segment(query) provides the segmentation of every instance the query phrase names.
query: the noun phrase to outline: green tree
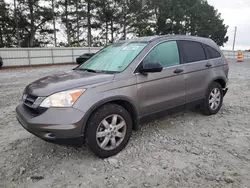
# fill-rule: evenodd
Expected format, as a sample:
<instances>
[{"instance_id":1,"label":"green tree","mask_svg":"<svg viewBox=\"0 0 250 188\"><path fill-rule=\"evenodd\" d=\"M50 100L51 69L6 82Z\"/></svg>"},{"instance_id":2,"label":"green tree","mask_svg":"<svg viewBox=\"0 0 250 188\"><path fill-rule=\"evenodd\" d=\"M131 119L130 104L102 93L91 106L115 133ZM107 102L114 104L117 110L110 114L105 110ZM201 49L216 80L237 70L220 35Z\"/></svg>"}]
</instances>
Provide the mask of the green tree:
<instances>
[{"instance_id":1,"label":"green tree","mask_svg":"<svg viewBox=\"0 0 250 188\"><path fill-rule=\"evenodd\" d=\"M84 6L85 4L85 9L86 15L85 13L85 18L87 18L87 22L84 26L84 28L87 28L87 46L89 46L89 47L93 45L92 42L93 38L92 33L92 29L94 29L98 28L98 25L96 21L94 21L92 20L96 17L95 13L93 13L96 8L96 0L85 0ZM98 0L97 1L98 3Z\"/></svg>"},{"instance_id":2,"label":"green tree","mask_svg":"<svg viewBox=\"0 0 250 188\"><path fill-rule=\"evenodd\" d=\"M156 27L156 34L189 34L197 36L208 37L214 40L217 44L221 46L228 41L228 37L226 35L228 27L223 23L224 21L221 16L218 12L213 6L209 5L206 0L184 0L186 1L178 0L151 0L151 3L154 10L156 21L155 19Z\"/></svg>"},{"instance_id":3,"label":"green tree","mask_svg":"<svg viewBox=\"0 0 250 188\"><path fill-rule=\"evenodd\" d=\"M98 25L100 30L102 31L100 33L101 37L99 38L104 39L106 45L109 43L113 43L114 41L115 33L117 33L118 29L117 21L119 18L119 6L117 1L111 0L101 0L97 2L96 1L97 13L96 18L98 21ZM110 34L110 38L109 36Z\"/></svg>"},{"instance_id":4,"label":"green tree","mask_svg":"<svg viewBox=\"0 0 250 188\"><path fill-rule=\"evenodd\" d=\"M173 34L196 35L211 38L220 46L229 40L226 35L228 27L224 23L219 12L205 0L110 0L24 0L15 0L18 6L16 11L13 10L13 6L9 6L2 0L0 0L0 46L18 46L18 36L20 36L21 46L26 47L44 46L57 43L56 36L56 23L61 23L63 37L58 42L59 45L70 46L103 46L118 40L130 38L136 36L143 36ZM19 35L16 34L19 29Z\"/></svg>"},{"instance_id":5,"label":"green tree","mask_svg":"<svg viewBox=\"0 0 250 188\"><path fill-rule=\"evenodd\" d=\"M29 47L42 46L53 43L52 42L52 40L53 28L51 27L53 18L52 10L50 6L45 6L47 5L49 1L47 0L29 0L25 1L21 0L17 0L18 7L17 12L18 23L20 32L21 44L22 47Z\"/></svg>"},{"instance_id":6,"label":"green tree","mask_svg":"<svg viewBox=\"0 0 250 188\"><path fill-rule=\"evenodd\" d=\"M12 16L11 18L10 12L9 5L4 2L4 0L0 0L0 47L12 47L14 44L13 31L14 33L14 21Z\"/></svg>"},{"instance_id":7,"label":"green tree","mask_svg":"<svg viewBox=\"0 0 250 188\"><path fill-rule=\"evenodd\" d=\"M66 33L66 37L67 42L66 46L91 46L92 44L92 30L97 28L98 27L97 22L95 18L96 7L95 0L86 0L82 1L78 0L66 0L62 1L58 1L59 5L61 22L63 27L64 33Z\"/></svg>"},{"instance_id":8,"label":"green tree","mask_svg":"<svg viewBox=\"0 0 250 188\"><path fill-rule=\"evenodd\" d=\"M144 36L148 36L155 35L155 27L154 29L155 24L153 20L153 12L151 8L150 1L148 0L132 0L130 1L129 10L130 15L129 20L129 27L128 32L133 34L139 37Z\"/></svg>"}]
</instances>

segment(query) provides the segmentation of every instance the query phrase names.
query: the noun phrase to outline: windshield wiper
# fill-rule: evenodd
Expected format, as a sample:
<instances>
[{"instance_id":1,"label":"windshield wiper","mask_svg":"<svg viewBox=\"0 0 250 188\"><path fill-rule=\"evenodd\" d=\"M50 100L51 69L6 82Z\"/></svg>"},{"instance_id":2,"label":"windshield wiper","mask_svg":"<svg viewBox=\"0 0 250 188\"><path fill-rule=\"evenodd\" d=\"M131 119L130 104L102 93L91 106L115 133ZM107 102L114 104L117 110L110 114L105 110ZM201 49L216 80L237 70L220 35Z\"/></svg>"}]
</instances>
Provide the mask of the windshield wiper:
<instances>
[{"instance_id":1,"label":"windshield wiper","mask_svg":"<svg viewBox=\"0 0 250 188\"><path fill-rule=\"evenodd\" d=\"M72 70L75 70L84 71L96 73L108 74L112 74L121 73L118 71L111 71L97 70L90 69L84 68L79 68L77 67Z\"/></svg>"},{"instance_id":2,"label":"windshield wiper","mask_svg":"<svg viewBox=\"0 0 250 188\"><path fill-rule=\"evenodd\" d=\"M87 71L88 72L98 73L98 71L92 69L80 68L76 68L75 70Z\"/></svg>"}]
</instances>

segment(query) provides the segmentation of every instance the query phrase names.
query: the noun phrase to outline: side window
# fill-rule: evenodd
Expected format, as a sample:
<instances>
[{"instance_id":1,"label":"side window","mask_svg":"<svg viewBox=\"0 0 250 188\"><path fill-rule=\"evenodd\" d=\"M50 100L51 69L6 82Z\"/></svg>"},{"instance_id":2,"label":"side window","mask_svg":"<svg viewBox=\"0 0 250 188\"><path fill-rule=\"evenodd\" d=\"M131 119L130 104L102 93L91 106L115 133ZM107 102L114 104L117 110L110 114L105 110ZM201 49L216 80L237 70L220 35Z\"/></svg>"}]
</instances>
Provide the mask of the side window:
<instances>
[{"instance_id":1,"label":"side window","mask_svg":"<svg viewBox=\"0 0 250 188\"><path fill-rule=\"evenodd\" d=\"M158 45L147 55L143 61L143 64L152 63L157 63L155 62L161 63L163 67L168 67L180 64L178 48L177 43L176 41L168 41L170 42L165 42Z\"/></svg>"},{"instance_id":2,"label":"side window","mask_svg":"<svg viewBox=\"0 0 250 188\"><path fill-rule=\"evenodd\" d=\"M182 50L183 55L185 59L185 63L197 62L198 61L206 60L206 57L205 52L201 43L192 41L180 41L180 45Z\"/></svg>"},{"instance_id":3,"label":"side window","mask_svg":"<svg viewBox=\"0 0 250 188\"><path fill-rule=\"evenodd\" d=\"M206 49L209 59L212 59L221 57L220 53L218 51L211 47L207 45L204 45L204 46Z\"/></svg>"}]
</instances>

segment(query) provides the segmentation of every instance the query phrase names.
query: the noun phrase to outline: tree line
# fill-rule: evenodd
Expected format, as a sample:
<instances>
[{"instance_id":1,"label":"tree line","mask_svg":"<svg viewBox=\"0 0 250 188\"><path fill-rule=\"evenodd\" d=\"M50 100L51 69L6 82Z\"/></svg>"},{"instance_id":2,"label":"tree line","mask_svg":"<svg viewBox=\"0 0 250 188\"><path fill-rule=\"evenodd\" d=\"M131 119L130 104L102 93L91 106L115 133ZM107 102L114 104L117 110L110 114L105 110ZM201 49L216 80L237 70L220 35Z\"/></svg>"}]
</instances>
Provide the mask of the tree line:
<instances>
[{"instance_id":1,"label":"tree line","mask_svg":"<svg viewBox=\"0 0 250 188\"><path fill-rule=\"evenodd\" d=\"M212 38L218 45L222 46L229 39L226 35L228 27L224 23L219 12L205 0L108 0L15 0L12 4L4 0L0 0L0 47L32 47L55 46L101 46L106 45L118 40L131 38L136 36L140 37L145 36L171 34L177 34L192 35Z\"/></svg>"}]
</instances>

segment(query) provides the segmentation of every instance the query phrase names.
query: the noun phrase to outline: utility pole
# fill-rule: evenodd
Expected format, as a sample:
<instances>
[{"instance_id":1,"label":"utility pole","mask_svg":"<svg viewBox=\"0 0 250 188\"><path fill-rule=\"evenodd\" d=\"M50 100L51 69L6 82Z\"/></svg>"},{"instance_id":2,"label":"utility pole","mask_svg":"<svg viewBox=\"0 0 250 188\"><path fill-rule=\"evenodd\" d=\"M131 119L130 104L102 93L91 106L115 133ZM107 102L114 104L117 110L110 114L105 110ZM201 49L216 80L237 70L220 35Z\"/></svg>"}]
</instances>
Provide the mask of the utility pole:
<instances>
[{"instance_id":1,"label":"utility pole","mask_svg":"<svg viewBox=\"0 0 250 188\"><path fill-rule=\"evenodd\" d=\"M55 19L54 6L54 0L52 0L52 8L53 22L54 36L54 45L56 48L57 44L56 31L55 23Z\"/></svg>"},{"instance_id":2,"label":"utility pole","mask_svg":"<svg viewBox=\"0 0 250 188\"><path fill-rule=\"evenodd\" d=\"M233 46L232 50L234 51L236 38L237 28L236 26L235 28L234 35Z\"/></svg>"},{"instance_id":3,"label":"utility pole","mask_svg":"<svg viewBox=\"0 0 250 188\"><path fill-rule=\"evenodd\" d=\"M20 40L19 29L17 16L16 12L17 12L16 4L16 0L14 0L14 15L16 27L16 31L17 37L18 47L22 46L20 44Z\"/></svg>"}]
</instances>

